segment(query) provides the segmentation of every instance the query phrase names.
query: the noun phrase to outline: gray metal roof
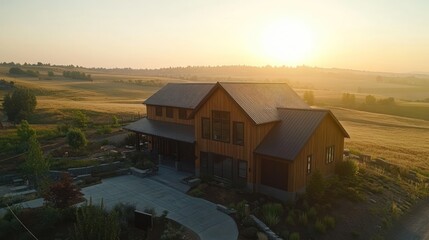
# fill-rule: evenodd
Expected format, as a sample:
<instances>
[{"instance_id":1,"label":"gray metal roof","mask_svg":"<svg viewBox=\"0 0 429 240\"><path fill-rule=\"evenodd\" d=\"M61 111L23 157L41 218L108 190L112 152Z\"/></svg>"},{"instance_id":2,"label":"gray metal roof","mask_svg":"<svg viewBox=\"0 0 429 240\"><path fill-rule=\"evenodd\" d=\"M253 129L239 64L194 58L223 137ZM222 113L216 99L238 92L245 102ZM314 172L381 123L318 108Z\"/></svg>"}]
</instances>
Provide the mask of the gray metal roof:
<instances>
[{"instance_id":1,"label":"gray metal roof","mask_svg":"<svg viewBox=\"0 0 429 240\"><path fill-rule=\"evenodd\" d=\"M293 161L300 152L325 117L330 114L330 110L316 109L278 109L278 115L281 120L267 135L254 152L260 154ZM345 136L349 136L341 126L340 127L345 135Z\"/></svg>"},{"instance_id":2,"label":"gray metal roof","mask_svg":"<svg viewBox=\"0 0 429 240\"><path fill-rule=\"evenodd\" d=\"M195 137L194 126L190 125L186 125L152 120L145 118L143 118L126 126L123 128L128 130L145 134L150 135L158 136L174 140L191 143L195 143Z\"/></svg>"},{"instance_id":3,"label":"gray metal roof","mask_svg":"<svg viewBox=\"0 0 429 240\"><path fill-rule=\"evenodd\" d=\"M194 109L203 99L210 91L215 85L214 83L169 83L166 85L150 97L144 101L144 104L151 105L167 106L185 108L190 109Z\"/></svg>"},{"instance_id":4,"label":"gray metal roof","mask_svg":"<svg viewBox=\"0 0 429 240\"><path fill-rule=\"evenodd\" d=\"M281 120L278 114L277 108L310 108L293 89L292 89L285 83L219 83L256 124L272 122Z\"/></svg>"}]
</instances>

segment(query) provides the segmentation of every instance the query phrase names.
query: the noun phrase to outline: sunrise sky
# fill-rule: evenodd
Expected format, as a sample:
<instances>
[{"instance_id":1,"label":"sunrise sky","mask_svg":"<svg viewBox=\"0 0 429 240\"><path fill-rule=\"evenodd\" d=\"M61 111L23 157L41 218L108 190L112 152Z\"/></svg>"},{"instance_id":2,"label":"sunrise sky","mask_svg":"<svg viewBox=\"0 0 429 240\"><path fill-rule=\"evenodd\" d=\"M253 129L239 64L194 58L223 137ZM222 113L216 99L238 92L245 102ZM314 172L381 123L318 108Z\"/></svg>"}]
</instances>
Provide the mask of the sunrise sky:
<instances>
[{"instance_id":1,"label":"sunrise sky","mask_svg":"<svg viewBox=\"0 0 429 240\"><path fill-rule=\"evenodd\" d=\"M150 68L196 65L304 65L322 67L332 67L376 71L401 72L429 72L429 1L376 0L274 1L169 0L139 1L128 0L124 1L93 1L85 0L63 1L56 0L46 1L0 0L0 62L34 62L81 65L89 67L117 67Z\"/></svg>"}]
</instances>

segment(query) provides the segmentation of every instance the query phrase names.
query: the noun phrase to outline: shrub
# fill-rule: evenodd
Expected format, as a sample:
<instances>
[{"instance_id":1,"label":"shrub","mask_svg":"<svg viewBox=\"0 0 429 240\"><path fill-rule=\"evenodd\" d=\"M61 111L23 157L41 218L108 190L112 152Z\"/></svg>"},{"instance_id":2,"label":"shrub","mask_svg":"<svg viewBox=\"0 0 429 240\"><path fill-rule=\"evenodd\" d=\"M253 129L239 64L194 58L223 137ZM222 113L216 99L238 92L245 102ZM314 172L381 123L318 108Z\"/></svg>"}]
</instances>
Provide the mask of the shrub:
<instances>
[{"instance_id":1,"label":"shrub","mask_svg":"<svg viewBox=\"0 0 429 240\"><path fill-rule=\"evenodd\" d=\"M347 160L345 161L341 161L336 164L335 168L335 172L342 178L353 178L357 175L359 168L355 161L351 160Z\"/></svg>"},{"instance_id":2,"label":"shrub","mask_svg":"<svg viewBox=\"0 0 429 240\"><path fill-rule=\"evenodd\" d=\"M237 212L236 214L239 219L242 219L246 217L245 206L247 203L247 201L245 200L244 200L240 201L240 202L236 204L235 208Z\"/></svg>"},{"instance_id":3,"label":"shrub","mask_svg":"<svg viewBox=\"0 0 429 240\"><path fill-rule=\"evenodd\" d=\"M287 224L292 225L290 226L295 226L295 222L294 218L292 214L289 214L286 219Z\"/></svg>"},{"instance_id":4,"label":"shrub","mask_svg":"<svg viewBox=\"0 0 429 240\"><path fill-rule=\"evenodd\" d=\"M110 126L106 125L103 125L97 129L97 133L100 134L108 134L112 132L112 128Z\"/></svg>"},{"instance_id":5,"label":"shrub","mask_svg":"<svg viewBox=\"0 0 429 240\"><path fill-rule=\"evenodd\" d=\"M325 233L326 231L326 227L323 221L319 219L317 220L316 221L314 226L316 231L320 233Z\"/></svg>"},{"instance_id":6,"label":"shrub","mask_svg":"<svg viewBox=\"0 0 429 240\"><path fill-rule=\"evenodd\" d=\"M294 232L289 235L289 240L300 240L300 234L298 232Z\"/></svg>"},{"instance_id":7,"label":"shrub","mask_svg":"<svg viewBox=\"0 0 429 240\"><path fill-rule=\"evenodd\" d=\"M257 233L258 231L256 227L247 227L249 228L245 228L242 232L242 235L247 238L250 239L257 239Z\"/></svg>"},{"instance_id":8,"label":"shrub","mask_svg":"<svg viewBox=\"0 0 429 240\"><path fill-rule=\"evenodd\" d=\"M57 208L65 208L78 201L82 195L80 191L73 183L71 178L69 174L65 173L61 177L60 181L53 184L49 187L48 191L44 194L44 198L46 202L53 206Z\"/></svg>"},{"instance_id":9,"label":"shrub","mask_svg":"<svg viewBox=\"0 0 429 240\"><path fill-rule=\"evenodd\" d=\"M267 203L262 206L262 212L263 218L267 224L271 227L279 223L281 215L283 215L283 206L279 203Z\"/></svg>"},{"instance_id":10,"label":"shrub","mask_svg":"<svg viewBox=\"0 0 429 240\"><path fill-rule=\"evenodd\" d=\"M91 200L89 205L84 205L80 207L77 211L76 218L76 222L72 234L71 239L79 240L84 239L97 239L114 240L119 239L121 229L117 214L115 211L108 213L103 209L103 203L99 206L92 205Z\"/></svg>"},{"instance_id":11,"label":"shrub","mask_svg":"<svg viewBox=\"0 0 429 240\"><path fill-rule=\"evenodd\" d=\"M320 172L316 170L313 174L312 174L306 189L306 193L310 201L317 201L321 199L324 195L325 189L325 182Z\"/></svg>"},{"instance_id":12,"label":"shrub","mask_svg":"<svg viewBox=\"0 0 429 240\"><path fill-rule=\"evenodd\" d=\"M245 227L256 227L256 223L255 222L250 216L245 216L247 217L244 217L242 221L242 225Z\"/></svg>"},{"instance_id":13,"label":"shrub","mask_svg":"<svg viewBox=\"0 0 429 240\"><path fill-rule=\"evenodd\" d=\"M70 129L68 133L67 132L67 137L68 143L72 148L77 149L81 148L87 145L88 142L86 138L84 133L79 129L73 128L75 129Z\"/></svg>"},{"instance_id":14,"label":"shrub","mask_svg":"<svg viewBox=\"0 0 429 240\"><path fill-rule=\"evenodd\" d=\"M298 223L304 226L307 226L308 222L308 218L306 213L301 213L303 214L300 214L298 222L300 222Z\"/></svg>"},{"instance_id":15,"label":"shrub","mask_svg":"<svg viewBox=\"0 0 429 240\"><path fill-rule=\"evenodd\" d=\"M89 118L81 111L75 111L73 116L72 118L73 126L79 128L86 128L89 121Z\"/></svg>"},{"instance_id":16,"label":"shrub","mask_svg":"<svg viewBox=\"0 0 429 240\"><path fill-rule=\"evenodd\" d=\"M311 207L308 211L307 213L307 217L312 220L315 220L317 216L317 211L315 207Z\"/></svg>"},{"instance_id":17,"label":"shrub","mask_svg":"<svg viewBox=\"0 0 429 240\"><path fill-rule=\"evenodd\" d=\"M16 123L22 120L27 118L29 114L33 113L35 109L37 104L37 100L35 94L28 89L18 88L11 94L13 95L8 94L4 96L3 103L2 102L3 110L7 116L9 121L12 121Z\"/></svg>"},{"instance_id":18,"label":"shrub","mask_svg":"<svg viewBox=\"0 0 429 240\"><path fill-rule=\"evenodd\" d=\"M330 229L334 229L335 227L335 219L333 217L329 216L326 216L323 218L323 222L326 227L326 228Z\"/></svg>"},{"instance_id":19,"label":"shrub","mask_svg":"<svg viewBox=\"0 0 429 240\"><path fill-rule=\"evenodd\" d=\"M195 188L190 191L189 190L189 195L193 196L194 197L202 197L205 193L198 187Z\"/></svg>"},{"instance_id":20,"label":"shrub","mask_svg":"<svg viewBox=\"0 0 429 240\"><path fill-rule=\"evenodd\" d=\"M177 227L170 223L167 223L166 229L164 231L161 236L161 240L175 240L184 239L184 231L183 227Z\"/></svg>"}]
</instances>

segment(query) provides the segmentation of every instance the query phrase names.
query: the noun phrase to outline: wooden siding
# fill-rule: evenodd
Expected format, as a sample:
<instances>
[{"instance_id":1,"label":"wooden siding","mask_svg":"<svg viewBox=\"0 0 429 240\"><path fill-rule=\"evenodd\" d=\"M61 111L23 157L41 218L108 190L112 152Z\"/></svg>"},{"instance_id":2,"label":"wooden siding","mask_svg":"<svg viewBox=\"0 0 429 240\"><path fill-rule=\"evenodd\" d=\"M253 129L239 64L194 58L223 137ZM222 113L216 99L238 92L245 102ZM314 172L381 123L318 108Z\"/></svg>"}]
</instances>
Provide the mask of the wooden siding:
<instances>
[{"instance_id":1,"label":"wooden siding","mask_svg":"<svg viewBox=\"0 0 429 240\"><path fill-rule=\"evenodd\" d=\"M179 119L179 109L181 108L173 108L173 118L170 118L166 117L166 108L168 107L162 106L162 116L157 116L156 113L156 106L154 105L148 105L146 106L147 110L147 115L148 119L156 120L161 121L177 123L182 124L191 125L195 124L193 119ZM189 117L192 110L190 109L186 109L187 115Z\"/></svg>"},{"instance_id":2,"label":"wooden siding","mask_svg":"<svg viewBox=\"0 0 429 240\"><path fill-rule=\"evenodd\" d=\"M196 113L194 118L195 120L195 128L196 140L195 155L197 156L196 163L196 168L200 169L200 151L209 152L231 157L235 159L244 160L248 162L248 183L253 183L254 170L253 151L259 144L276 123L270 123L259 125L255 125L251 120L238 105L222 88L218 88ZM203 117L212 119L212 112L213 110L230 112L230 124L231 128L230 133L230 142L228 143L202 138L202 131L201 120ZM232 140L233 134L232 129L232 122L244 122L244 145L233 145Z\"/></svg>"},{"instance_id":3,"label":"wooden siding","mask_svg":"<svg viewBox=\"0 0 429 240\"><path fill-rule=\"evenodd\" d=\"M333 174L335 169L335 164L343 159L344 141L344 136L339 127L331 116L327 115L304 147L290 166L289 170L289 174L293 176L293 177L289 183L290 190L295 192L303 190L308 182L312 174L317 170L324 176ZM334 161L330 163L326 163L326 148L330 146L335 146ZM312 160L311 173L307 175L307 156L312 154Z\"/></svg>"}]
</instances>

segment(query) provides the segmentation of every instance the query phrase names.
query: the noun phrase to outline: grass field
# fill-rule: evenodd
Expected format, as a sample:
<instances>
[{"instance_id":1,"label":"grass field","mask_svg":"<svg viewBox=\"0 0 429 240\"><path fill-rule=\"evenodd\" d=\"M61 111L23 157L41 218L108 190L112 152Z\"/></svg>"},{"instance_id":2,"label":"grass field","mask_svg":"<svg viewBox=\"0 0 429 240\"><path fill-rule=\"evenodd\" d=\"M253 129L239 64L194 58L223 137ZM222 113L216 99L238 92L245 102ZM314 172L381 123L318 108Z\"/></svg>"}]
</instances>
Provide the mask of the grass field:
<instances>
[{"instance_id":1,"label":"grass field","mask_svg":"<svg viewBox=\"0 0 429 240\"><path fill-rule=\"evenodd\" d=\"M417 99L423 99L429 97L426 90L415 92L415 88L426 89L429 84L423 81L418 81L418 86L410 84L415 82L403 76L386 76L384 81L377 80L378 73L347 72L343 71L327 70L317 74L311 71L301 72L297 70L286 76L275 74L269 74L265 75L258 73L251 74L240 72L233 76L229 73L195 73L196 78L200 81L234 81L238 80L259 81L288 81L297 91L301 96L304 90L313 90L317 106L327 107L331 109L350 134L352 139L346 140L346 147L356 151L369 154L375 157L382 157L393 163L413 168L429 175L429 122L421 120L341 108L341 95L345 92L351 92L356 94L356 106L362 104L366 95L373 94L378 98L409 96L414 95L408 100ZM187 82L192 81L189 76L195 76L187 72L180 74L158 74L144 75L138 71L112 70L77 69L91 74L94 81L87 81L64 79L61 75L62 69L58 67L31 67L27 69L40 71L41 78L12 77L7 72L9 68L5 66L0 66L0 80L13 81L18 85L30 88L36 92L38 101L37 110L32 119L35 123L48 123L53 126L66 118L76 109L84 110L92 118L108 119L112 115L125 118L145 114L145 109L142 102L160 88L162 84L169 82ZM412 102L398 99L396 102L399 109L403 108L410 113L395 110L396 115L413 116L424 119L429 113L429 103ZM46 75L48 70L54 70L56 77L49 79ZM393 91L391 95L387 89L398 89L402 91ZM6 92L0 89L0 100ZM366 89L373 89L366 92L361 92ZM185 68L183 71L192 71Z\"/></svg>"}]
</instances>

